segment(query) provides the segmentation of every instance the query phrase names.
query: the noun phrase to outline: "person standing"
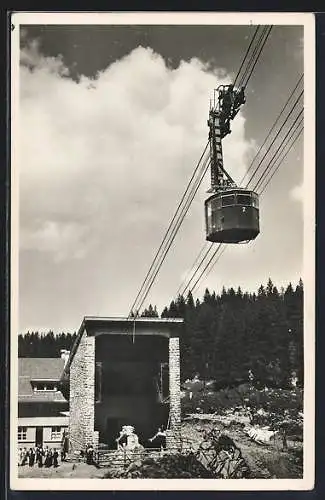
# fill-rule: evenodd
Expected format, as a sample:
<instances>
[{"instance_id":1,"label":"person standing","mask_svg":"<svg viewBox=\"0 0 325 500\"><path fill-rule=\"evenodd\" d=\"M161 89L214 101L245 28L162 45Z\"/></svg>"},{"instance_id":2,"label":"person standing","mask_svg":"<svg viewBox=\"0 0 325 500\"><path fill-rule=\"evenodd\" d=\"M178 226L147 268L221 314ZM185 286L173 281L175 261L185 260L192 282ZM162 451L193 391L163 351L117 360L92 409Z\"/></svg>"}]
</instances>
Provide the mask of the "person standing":
<instances>
[{"instance_id":1,"label":"person standing","mask_svg":"<svg viewBox=\"0 0 325 500\"><path fill-rule=\"evenodd\" d=\"M133 450L139 447L139 440L138 436L135 432L135 430L133 426L128 426L127 431L127 445L126 445L129 450Z\"/></svg>"},{"instance_id":2,"label":"person standing","mask_svg":"<svg viewBox=\"0 0 325 500\"><path fill-rule=\"evenodd\" d=\"M46 446L44 450L44 467L46 467L47 469L48 465L48 447Z\"/></svg>"},{"instance_id":3,"label":"person standing","mask_svg":"<svg viewBox=\"0 0 325 500\"><path fill-rule=\"evenodd\" d=\"M65 461L67 453L68 453L69 449L69 443L68 432L65 430L64 430L61 443L61 462L64 461Z\"/></svg>"},{"instance_id":4,"label":"person standing","mask_svg":"<svg viewBox=\"0 0 325 500\"><path fill-rule=\"evenodd\" d=\"M94 465L94 450L92 446L93 445L88 445L86 451L86 463L89 465Z\"/></svg>"},{"instance_id":5,"label":"person standing","mask_svg":"<svg viewBox=\"0 0 325 500\"><path fill-rule=\"evenodd\" d=\"M28 457L28 453L26 448L23 448L22 453L22 460L21 465L23 466L27 463Z\"/></svg>"},{"instance_id":6,"label":"person standing","mask_svg":"<svg viewBox=\"0 0 325 500\"><path fill-rule=\"evenodd\" d=\"M41 468L43 467L43 457L44 453L42 448L43 447L39 446L37 448L36 460L38 464L38 467Z\"/></svg>"},{"instance_id":7,"label":"person standing","mask_svg":"<svg viewBox=\"0 0 325 500\"><path fill-rule=\"evenodd\" d=\"M149 439L150 442L155 444L156 446L162 450L166 448L166 432L162 426L160 427L159 427L157 432L153 437Z\"/></svg>"},{"instance_id":8,"label":"person standing","mask_svg":"<svg viewBox=\"0 0 325 500\"><path fill-rule=\"evenodd\" d=\"M30 447L29 454L29 466L32 467L34 466L35 458L35 453L33 449L31 448Z\"/></svg>"},{"instance_id":9,"label":"person standing","mask_svg":"<svg viewBox=\"0 0 325 500\"><path fill-rule=\"evenodd\" d=\"M116 440L118 449L122 449L126 446L127 442L127 426L123 426L121 431L120 432L118 437Z\"/></svg>"},{"instance_id":10,"label":"person standing","mask_svg":"<svg viewBox=\"0 0 325 500\"><path fill-rule=\"evenodd\" d=\"M51 455L51 450L47 447L46 446L45 453L45 459L44 464L46 468L49 468L51 465L52 460Z\"/></svg>"},{"instance_id":11,"label":"person standing","mask_svg":"<svg viewBox=\"0 0 325 500\"><path fill-rule=\"evenodd\" d=\"M59 455L56 449L54 449L52 457L53 457L53 467L56 468L58 467L58 457Z\"/></svg>"}]
</instances>

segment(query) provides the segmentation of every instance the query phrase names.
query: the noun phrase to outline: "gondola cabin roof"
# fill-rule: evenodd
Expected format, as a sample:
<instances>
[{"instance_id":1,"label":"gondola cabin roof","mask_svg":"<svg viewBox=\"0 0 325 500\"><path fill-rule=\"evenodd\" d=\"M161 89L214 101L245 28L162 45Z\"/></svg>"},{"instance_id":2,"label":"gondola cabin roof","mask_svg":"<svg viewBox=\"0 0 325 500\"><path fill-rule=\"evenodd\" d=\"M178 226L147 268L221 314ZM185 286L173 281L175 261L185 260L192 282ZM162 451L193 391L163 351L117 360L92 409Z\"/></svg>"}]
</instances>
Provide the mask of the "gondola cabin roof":
<instances>
[{"instance_id":1,"label":"gondola cabin roof","mask_svg":"<svg viewBox=\"0 0 325 500\"><path fill-rule=\"evenodd\" d=\"M210 195L205 201L206 205L210 200L218 198L223 198L232 195L238 196L236 195L242 195L252 197L252 195L256 198L258 199L258 194L254 191L242 188L233 188L229 189L221 190Z\"/></svg>"}]
</instances>

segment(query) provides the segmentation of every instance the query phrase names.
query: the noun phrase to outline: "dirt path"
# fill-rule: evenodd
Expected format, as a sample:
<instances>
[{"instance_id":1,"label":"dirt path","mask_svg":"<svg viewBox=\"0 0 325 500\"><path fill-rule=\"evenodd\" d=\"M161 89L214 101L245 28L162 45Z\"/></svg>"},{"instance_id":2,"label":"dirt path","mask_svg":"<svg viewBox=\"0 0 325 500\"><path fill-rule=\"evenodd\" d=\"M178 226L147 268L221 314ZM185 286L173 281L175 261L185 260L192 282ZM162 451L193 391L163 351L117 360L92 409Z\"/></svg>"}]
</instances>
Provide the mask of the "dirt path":
<instances>
[{"instance_id":1,"label":"dirt path","mask_svg":"<svg viewBox=\"0 0 325 500\"><path fill-rule=\"evenodd\" d=\"M58 468L49 468L29 467L28 465L24 466L20 466L18 469L18 478L42 478L46 479L69 478L91 478L98 479L103 478L105 471L104 469L97 469L96 467L82 462L73 464L74 463L63 462L65 463L60 464Z\"/></svg>"}]
</instances>

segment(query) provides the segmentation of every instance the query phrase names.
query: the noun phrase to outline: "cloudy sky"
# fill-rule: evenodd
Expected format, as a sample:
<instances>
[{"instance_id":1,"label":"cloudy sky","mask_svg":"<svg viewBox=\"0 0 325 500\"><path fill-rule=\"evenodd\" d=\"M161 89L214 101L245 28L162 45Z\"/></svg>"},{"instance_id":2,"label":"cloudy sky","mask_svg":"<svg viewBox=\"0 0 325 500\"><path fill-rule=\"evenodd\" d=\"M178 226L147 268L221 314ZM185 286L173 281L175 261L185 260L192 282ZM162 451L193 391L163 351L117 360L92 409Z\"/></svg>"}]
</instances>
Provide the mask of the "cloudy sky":
<instances>
[{"instance_id":1,"label":"cloudy sky","mask_svg":"<svg viewBox=\"0 0 325 500\"><path fill-rule=\"evenodd\" d=\"M29 329L75 331L85 315L115 316L127 314L207 141L207 114L212 90L220 83L229 83L237 72L254 29L247 26L54 26L21 26L20 81L19 197L20 201L19 305L19 330L23 332ZM263 195L260 203L261 233L252 244L229 246L213 270L202 282L196 293L200 297L206 287L220 292L223 285L254 291L270 277L280 287L299 280L302 275L303 219L301 188L303 177L303 144L300 138ZM247 89L247 102L233 124L233 133L224 140L224 164L235 180L239 181L303 71L303 29L298 26L274 26ZM203 204L209 179L207 175L146 301L157 305L159 311L171 301L205 241Z\"/></svg>"}]
</instances>

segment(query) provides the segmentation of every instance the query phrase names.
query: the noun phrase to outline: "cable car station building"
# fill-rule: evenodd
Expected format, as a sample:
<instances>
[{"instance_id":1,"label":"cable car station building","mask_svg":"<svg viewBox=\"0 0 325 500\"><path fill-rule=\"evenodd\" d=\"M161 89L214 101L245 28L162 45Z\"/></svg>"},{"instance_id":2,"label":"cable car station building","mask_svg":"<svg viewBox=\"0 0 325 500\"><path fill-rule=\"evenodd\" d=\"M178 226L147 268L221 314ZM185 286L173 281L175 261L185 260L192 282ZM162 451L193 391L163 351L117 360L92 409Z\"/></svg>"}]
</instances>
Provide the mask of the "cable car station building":
<instances>
[{"instance_id":1,"label":"cable car station building","mask_svg":"<svg viewBox=\"0 0 325 500\"><path fill-rule=\"evenodd\" d=\"M84 449L91 443L96 449L100 442L116 450L116 439L123 425L133 425L142 445L163 425L166 429L167 447L175 447L179 438L181 414L180 399L180 366L179 335L183 322L180 318L168 318L164 319L152 318L111 318L87 317L83 320L65 368L61 383L67 383L70 410L69 415L69 438L72 452Z\"/></svg>"}]
</instances>

